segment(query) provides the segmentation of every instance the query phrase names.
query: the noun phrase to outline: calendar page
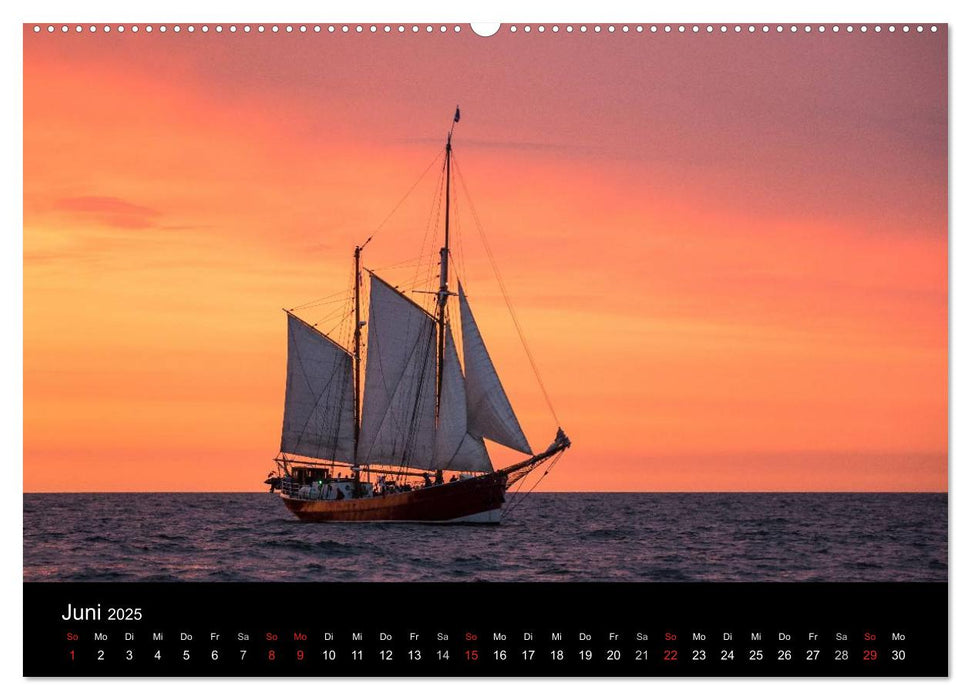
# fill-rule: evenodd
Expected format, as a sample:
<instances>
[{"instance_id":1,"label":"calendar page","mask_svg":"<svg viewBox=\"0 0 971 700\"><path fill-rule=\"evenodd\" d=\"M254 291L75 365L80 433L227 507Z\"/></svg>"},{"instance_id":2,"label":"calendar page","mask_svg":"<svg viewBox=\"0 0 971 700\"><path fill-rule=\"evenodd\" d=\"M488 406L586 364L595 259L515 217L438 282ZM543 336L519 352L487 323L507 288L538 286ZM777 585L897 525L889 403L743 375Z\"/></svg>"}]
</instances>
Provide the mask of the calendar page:
<instances>
[{"instance_id":1,"label":"calendar page","mask_svg":"<svg viewBox=\"0 0 971 700\"><path fill-rule=\"evenodd\" d=\"M948 25L944 23L420 23L232 22L29 22L23 25L23 562L24 676L547 677L948 676Z\"/></svg>"}]
</instances>

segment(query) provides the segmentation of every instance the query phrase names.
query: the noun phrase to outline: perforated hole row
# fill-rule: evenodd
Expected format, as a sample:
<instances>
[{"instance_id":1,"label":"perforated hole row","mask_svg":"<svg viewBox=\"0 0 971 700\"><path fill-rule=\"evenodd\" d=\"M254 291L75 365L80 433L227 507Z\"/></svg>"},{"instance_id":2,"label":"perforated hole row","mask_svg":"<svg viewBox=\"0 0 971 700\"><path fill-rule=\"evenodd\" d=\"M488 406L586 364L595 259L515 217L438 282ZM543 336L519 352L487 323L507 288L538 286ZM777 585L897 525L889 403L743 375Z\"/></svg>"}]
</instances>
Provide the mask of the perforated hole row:
<instances>
[{"instance_id":1,"label":"perforated hole row","mask_svg":"<svg viewBox=\"0 0 971 700\"><path fill-rule=\"evenodd\" d=\"M293 24L279 25L250 24L184 25L52 25L33 25L34 33L112 33L138 32L151 33L259 33L341 33L404 34L462 32L462 27L458 25L374 25L319 25ZM876 32L938 32L938 25L783 25L779 24L741 25L708 24L674 25L588 25L584 24L548 25L513 25L505 28L510 33L628 33L690 33L694 34L743 33L831 33Z\"/></svg>"}]
</instances>

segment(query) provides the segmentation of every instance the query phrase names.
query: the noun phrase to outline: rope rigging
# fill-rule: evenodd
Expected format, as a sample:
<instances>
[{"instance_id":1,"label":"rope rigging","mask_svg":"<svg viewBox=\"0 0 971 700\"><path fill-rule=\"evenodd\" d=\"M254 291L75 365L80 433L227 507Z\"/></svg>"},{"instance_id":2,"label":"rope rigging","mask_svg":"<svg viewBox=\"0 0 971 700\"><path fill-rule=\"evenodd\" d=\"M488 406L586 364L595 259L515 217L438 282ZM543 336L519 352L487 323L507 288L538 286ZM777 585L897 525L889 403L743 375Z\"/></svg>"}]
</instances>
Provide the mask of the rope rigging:
<instances>
[{"instance_id":1,"label":"rope rigging","mask_svg":"<svg viewBox=\"0 0 971 700\"><path fill-rule=\"evenodd\" d=\"M423 286L431 284L434 276L435 255L426 255L426 246L429 240L431 232L438 230L442 216L445 187L445 164L443 159L442 169L439 177L435 195L427 218L422 240L419 250L418 260L411 283L411 288L416 289L420 282ZM436 161L440 156L436 154ZM426 311L430 309L426 305Z\"/></svg>"},{"instance_id":2,"label":"rope rigging","mask_svg":"<svg viewBox=\"0 0 971 700\"><path fill-rule=\"evenodd\" d=\"M288 310L292 312L323 305L342 302L352 297L352 293L344 290L309 301L303 304L292 307Z\"/></svg>"},{"instance_id":3,"label":"rope rigging","mask_svg":"<svg viewBox=\"0 0 971 700\"><path fill-rule=\"evenodd\" d=\"M543 381L534 357L527 342L522 328L494 256L468 190L465 179L453 154L453 163L455 167L456 175L468 202L468 205L491 266L498 282L502 295L530 364L548 408L557 425L561 425L548 392Z\"/></svg>"},{"instance_id":4,"label":"rope rigging","mask_svg":"<svg viewBox=\"0 0 971 700\"><path fill-rule=\"evenodd\" d=\"M525 499L525 497L532 493L539 484L549 473L563 455L565 453L561 452L553 456L553 457L540 477L527 491L523 492L516 490L513 491L510 503L505 512L505 516L507 521L516 509ZM525 483L525 478L518 483L522 484Z\"/></svg>"},{"instance_id":5,"label":"rope rigging","mask_svg":"<svg viewBox=\"0 0 971 700\"><path fill-rule=\"evenodd\" d=\"M412 185L405 194L392 209L389 213L375 229L374 228L368 238L368 241L375 236L394 215L400 207L407 199L424 178L427 173L438 160L439 155L436 155L423 171L416 181Z\"/></svg>"}]
</instances>

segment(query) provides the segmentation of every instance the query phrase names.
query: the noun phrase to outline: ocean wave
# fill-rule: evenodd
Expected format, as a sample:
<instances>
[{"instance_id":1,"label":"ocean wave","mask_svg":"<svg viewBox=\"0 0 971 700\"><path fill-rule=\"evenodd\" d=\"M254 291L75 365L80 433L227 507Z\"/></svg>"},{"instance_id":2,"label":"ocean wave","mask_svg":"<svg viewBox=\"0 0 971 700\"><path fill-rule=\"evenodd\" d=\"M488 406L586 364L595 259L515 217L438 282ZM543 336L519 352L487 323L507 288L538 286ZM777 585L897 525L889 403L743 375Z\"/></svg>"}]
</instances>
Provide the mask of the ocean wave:
<instances>
[{"instance_id":1,"label":"ocean wave","mask_svg":"<svg viewBox=\"0 0 971 700\"><path fill-rule=\"evenodd\" d=\"M290 519L276 499L263 494L149 494L134 500L130 494L28 494L24 496L24 580L119 581L191 580L359 581L582 580L630 581L947 580L947 497L936 494L538 494L524 495L511 520L496 528L448 528L386 523L365 525L309 524ZM847 511L865 514L866 528L846 518Z\"/></svg>"}]
</instances>

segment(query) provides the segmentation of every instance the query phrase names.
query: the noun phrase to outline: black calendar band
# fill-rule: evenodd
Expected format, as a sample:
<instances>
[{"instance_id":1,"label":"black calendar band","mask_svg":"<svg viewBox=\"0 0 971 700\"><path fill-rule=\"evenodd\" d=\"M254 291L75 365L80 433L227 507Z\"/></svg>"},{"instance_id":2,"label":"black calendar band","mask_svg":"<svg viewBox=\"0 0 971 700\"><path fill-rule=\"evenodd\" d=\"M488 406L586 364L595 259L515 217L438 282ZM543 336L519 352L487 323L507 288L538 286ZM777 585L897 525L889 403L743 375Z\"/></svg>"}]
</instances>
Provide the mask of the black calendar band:
<instances>
[{"instance_id":1,"label":"black calendar band","mask_svg":"<svg viewBox=\"0 0 971 700\"><path fill-rule=\"evenodd\" d=\"M314 676L318 677L441 676L947 676L947 583L123 583L24 583L25 676Z\"/></svg>"}]
</instances>

